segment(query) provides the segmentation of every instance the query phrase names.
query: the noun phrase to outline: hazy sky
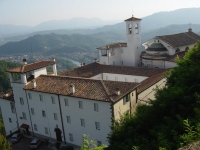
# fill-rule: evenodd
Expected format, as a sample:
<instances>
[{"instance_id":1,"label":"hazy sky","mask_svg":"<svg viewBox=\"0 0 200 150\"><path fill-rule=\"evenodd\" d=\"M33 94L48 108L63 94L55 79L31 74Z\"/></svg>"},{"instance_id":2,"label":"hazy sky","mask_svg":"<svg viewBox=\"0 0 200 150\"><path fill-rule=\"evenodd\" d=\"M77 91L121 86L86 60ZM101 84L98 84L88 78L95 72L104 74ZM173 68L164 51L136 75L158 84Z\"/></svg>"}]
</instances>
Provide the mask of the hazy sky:
<instances>
[{"instance_id":1,"label":"hazy sky","mask_svg":"<svg viewBox=\"0 0 200 150\"><path fill-rule=\"evenodd\" d=\"M52 20L60 20L69 19L77 17L83 17L90 18L97 17L104 20L120 20L122 21L132 16L132 10L134 15L134 16L142 18L143 17L152 14L156 12L165 11L171 11L182 8L200 7L200 0L0 0L0 24L5 24L28 25L36 25L42 22Z\"/></svg>"}]
</instances>

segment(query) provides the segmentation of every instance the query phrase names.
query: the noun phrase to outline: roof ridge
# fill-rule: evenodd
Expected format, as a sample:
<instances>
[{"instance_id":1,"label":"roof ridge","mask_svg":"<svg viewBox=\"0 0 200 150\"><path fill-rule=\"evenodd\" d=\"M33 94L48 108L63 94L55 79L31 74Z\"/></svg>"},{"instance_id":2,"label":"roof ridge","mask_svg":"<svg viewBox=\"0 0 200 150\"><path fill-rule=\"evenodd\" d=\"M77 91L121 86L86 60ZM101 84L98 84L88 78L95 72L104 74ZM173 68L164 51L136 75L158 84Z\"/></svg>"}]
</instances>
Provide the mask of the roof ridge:
<instances>
[{"instance_id":1,"label":"roof ridge","mask_svg":"<svg viewBox=\"0 0 200 150\"><path fill-rule=\"evenodd\" d=\"M110 93L108 91L105 85L103 80L100 80L101 85L102 85L104 90L107 95L108 99L111 101L112 101L114 100L110 97L109 96Z\"/></svg>"}]
</instances>

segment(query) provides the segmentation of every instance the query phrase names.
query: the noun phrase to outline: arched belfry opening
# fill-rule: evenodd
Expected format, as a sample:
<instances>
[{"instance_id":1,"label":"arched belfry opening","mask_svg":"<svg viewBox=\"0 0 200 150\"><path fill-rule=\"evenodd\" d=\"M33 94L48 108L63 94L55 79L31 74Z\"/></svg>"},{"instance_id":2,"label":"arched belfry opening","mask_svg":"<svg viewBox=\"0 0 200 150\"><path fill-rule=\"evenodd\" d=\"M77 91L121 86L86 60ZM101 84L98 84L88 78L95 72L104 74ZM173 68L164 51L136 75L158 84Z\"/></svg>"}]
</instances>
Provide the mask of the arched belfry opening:
<instances>
[{"instance_id":1,"label":"arched belfry opening","mask_svg":"<svg viewBox=\"0 0 200 150\"><path fill-rule=\"evenodd\" d=\"M139 24L137 22L135 25L135 34L139 34Z\"/></svg>"},{"instance_id":2,"label":"arched belfry opening","mask_svg":"<svg viewBox=\"0 0 200 150\"><path fill-rule=\"evenodd\" d=\"M130 24L128 25L129 33L130 34L132 34L132 24Z\"/></svg>"}]
</instances>

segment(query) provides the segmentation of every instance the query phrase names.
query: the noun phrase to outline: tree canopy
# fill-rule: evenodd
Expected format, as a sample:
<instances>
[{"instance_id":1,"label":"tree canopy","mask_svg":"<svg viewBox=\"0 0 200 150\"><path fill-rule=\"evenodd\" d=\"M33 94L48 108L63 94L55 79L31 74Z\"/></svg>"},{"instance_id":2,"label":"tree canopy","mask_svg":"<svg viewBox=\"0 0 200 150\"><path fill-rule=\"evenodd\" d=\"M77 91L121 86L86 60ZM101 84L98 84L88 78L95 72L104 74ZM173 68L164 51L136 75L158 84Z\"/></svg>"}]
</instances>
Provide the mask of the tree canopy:
<instances>
[{"instance_id":1,"label":"tree canopy","mask_svg":"<svg viewBox=\"0 0 200 150\"><path fill-rule=\"evenodd\" d=\"M200 43L198 43L197 46L189 50L186 54L183 60L176 59L178 66L170 70L166 76L167 80L167 86L161 90L157 89L156 96L155 94L156 100L150 101L150 105L140 105L134 115L126 116L122 117L120 121L115 121L112 127L112 131L109 137L109 141L110 145L107 149L124 150L138 149L143 150L149 150L168 149L166 150L176 149L191 142L195 141L200 140L200 72Z\"/></svg>"}]
</instances>

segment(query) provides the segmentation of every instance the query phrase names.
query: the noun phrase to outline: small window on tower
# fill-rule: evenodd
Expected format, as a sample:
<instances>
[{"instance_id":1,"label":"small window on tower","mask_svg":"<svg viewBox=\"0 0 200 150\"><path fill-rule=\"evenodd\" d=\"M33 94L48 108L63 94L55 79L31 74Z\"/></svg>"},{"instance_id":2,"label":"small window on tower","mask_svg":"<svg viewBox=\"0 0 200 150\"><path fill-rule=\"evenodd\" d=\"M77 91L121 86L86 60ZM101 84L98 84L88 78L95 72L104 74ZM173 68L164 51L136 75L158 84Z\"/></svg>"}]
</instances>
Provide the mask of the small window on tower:
<instances>
[{"instance_id":1,"label":"small window on tower","mask_svg":"<svg viewBox=\"0 0 200 150\"><path fill-rule=\"evenodd\" d=\"M137 22L135 25L135 34L139 34L139 26Z\"/></svg>"},{"instance_id":2,"label":"small window on tower","mask_svg":"<svg viewBox=\"0 0 200 150\"><path fill-rule=\"evenodd\" d=\"M132 34L132 24L130 24L128 25L129 33L130 34Z\"/></svg>"}]
</instances>

